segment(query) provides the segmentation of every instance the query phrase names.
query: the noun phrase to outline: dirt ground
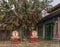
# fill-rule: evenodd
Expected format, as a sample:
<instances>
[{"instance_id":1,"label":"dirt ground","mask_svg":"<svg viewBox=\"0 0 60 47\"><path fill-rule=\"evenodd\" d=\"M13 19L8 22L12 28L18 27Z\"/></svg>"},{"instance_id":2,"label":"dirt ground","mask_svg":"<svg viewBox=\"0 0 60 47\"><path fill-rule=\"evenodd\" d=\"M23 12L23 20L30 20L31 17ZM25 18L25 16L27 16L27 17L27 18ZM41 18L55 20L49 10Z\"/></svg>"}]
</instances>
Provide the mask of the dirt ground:
<instances>
[{"instance_id":1,"label":"dirt ground","mask_svg":"<svg viewBox=\"0 0 60 47\"><path fill-rule=\"evenodd\" d=\"M1 41L0 43L0 47L60 47L60 42L56 42L43 40L39 40L41 41L34 43L30 43L26 41L27 42L22 42L19 44L11 44L10 41Z\"/></svg>"}]
</instances>

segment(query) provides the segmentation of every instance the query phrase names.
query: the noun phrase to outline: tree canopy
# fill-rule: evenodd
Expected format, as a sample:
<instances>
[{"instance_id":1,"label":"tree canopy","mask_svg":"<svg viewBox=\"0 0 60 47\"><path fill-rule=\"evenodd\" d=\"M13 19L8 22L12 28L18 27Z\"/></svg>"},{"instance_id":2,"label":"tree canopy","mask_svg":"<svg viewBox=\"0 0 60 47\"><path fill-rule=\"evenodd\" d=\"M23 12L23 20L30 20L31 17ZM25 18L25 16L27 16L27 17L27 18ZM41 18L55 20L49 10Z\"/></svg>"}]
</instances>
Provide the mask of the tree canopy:
<instances>
[{"instance_id":1,"label":"tree canopy","mask_svg":"<svg viewBox=\"0 0 60 47\"><path fill-rule=\"evenodd\" d=\"M16 28L20 28L21 27L25 29L29 28L28 29L30 30L35 27L36 27L36 25L40 20L42 17L41 12L47 5L48 4L52 1L50 0L51 1L45 0L41 1L43 0L2 0L0 6L0 17L2 17L2 20L0 20L0 25L2 23L4 25L6 25L6 26L3 27L5 27L8 25L10 25L9 28L11 26L10 30L11 29Z\"/></svg>"}]
</instances>

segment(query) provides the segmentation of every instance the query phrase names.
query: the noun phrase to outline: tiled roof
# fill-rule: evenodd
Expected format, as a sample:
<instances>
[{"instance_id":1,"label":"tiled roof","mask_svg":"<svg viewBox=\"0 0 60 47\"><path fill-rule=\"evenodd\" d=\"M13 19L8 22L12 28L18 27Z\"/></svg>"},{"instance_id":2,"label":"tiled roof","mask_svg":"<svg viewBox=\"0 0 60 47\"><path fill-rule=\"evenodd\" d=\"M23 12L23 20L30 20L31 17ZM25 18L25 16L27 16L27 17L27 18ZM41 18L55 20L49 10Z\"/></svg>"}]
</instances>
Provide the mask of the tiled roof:
<instances>
[{"instance_id":1,"label":"tiled roof","mask_svg":"<svg viewBox=\"0 0 60 47\"><path fill-rule=\"evenodd\" d=\"M55 6L49 11L48 12L50 13L60 8L60 2L59 4Z\"/></svg>"},{"instance_id":2,"label":"tiled roof","mask_svg":"<svg viewBox=\"0 0 60 47\"><path fill-rule=\"evenodd\" d=\"M45 21L50 19L54 17L56 17L60 16L60 4L57 5L53 8L52 9L50 12L50 14L42 18L39 22L40 23L45 22ZM57 16L57 15L58 15L59 16Z\"/></svg>"}]
</instances>

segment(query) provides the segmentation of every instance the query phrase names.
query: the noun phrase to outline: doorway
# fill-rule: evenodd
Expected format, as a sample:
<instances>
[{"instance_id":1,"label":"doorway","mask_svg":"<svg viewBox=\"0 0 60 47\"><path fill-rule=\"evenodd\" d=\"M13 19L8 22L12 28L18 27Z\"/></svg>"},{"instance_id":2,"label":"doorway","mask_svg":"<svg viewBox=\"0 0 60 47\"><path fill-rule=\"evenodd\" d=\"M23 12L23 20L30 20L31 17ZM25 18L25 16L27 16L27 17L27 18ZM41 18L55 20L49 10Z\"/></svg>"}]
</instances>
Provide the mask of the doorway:
<instances>
[{"instance_id":1,"label":"doorway","mask_svg":"<svg viewBox=\"0 0 60 47\"><path fill-rule=\"evenodd\" d=\"M53 24L51 23L47 24L45 26L45 40L52 40L53 36Z\"/></svg>"},{"instance_id":2,"label":"doorway","mask_svg":"<svg viewBox=\"0 0 60 47\"><path fill-rule=\"evenodd\" d=\"M38 27L38 35L39 39L42 39L43 37L43 26L41 25L39 26Z\"/></svg>"}]
</instances>

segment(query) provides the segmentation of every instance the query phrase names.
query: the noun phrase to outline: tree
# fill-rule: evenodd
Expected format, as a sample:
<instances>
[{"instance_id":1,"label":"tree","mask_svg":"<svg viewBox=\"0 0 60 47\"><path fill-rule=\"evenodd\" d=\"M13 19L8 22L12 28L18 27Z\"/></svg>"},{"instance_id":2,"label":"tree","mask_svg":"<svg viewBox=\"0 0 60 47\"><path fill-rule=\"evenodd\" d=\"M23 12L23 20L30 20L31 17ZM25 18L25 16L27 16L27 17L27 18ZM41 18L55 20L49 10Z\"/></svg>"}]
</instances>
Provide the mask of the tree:
<instances>
[{"instance_id":1,"label":"tree","mask_svg":"<svg viewBox=\"0 0 60 47\"><path fill-rule=\"evenodd\" d=\"M10 24L13 30L13 28L14 28L18 29L16 28L20 28L24 29L24 31L28 29L29 30L30 30L35 27L36 27L36 25L40 20L42 17L41 12L47 5L48 4L52 1L50 0L51 1L45 0L41 1L43 0L9 0L5 1L7 0L2 0L2 2L0 6L0 11L1 17L3 14L3 17L1 21L0 22L4 24L2 25L6 24L9 25Z\"/></svg>"}]
</instances>

